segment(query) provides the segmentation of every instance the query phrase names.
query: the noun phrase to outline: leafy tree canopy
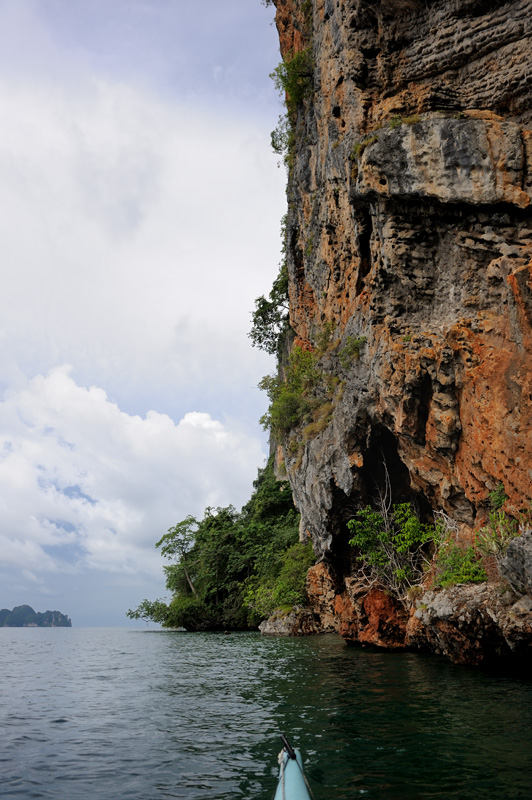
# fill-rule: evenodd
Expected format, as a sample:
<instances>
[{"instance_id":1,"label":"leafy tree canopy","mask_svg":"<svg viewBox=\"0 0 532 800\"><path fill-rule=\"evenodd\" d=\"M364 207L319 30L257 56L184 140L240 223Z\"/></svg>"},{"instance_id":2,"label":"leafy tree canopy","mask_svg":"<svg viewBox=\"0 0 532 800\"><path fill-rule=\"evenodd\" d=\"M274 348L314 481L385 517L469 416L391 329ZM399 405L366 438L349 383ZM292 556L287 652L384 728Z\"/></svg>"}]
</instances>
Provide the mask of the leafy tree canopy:
<instances>
[{"instance_id":1,"label":"leafy tree canopy","mask_svg":"<svg viewBox=\"0 0 532 800\"><path fill-rule=\"evenodd\" d=\"M184 627L189 630L236 629L253 628L277 606L305 602L305 575L313 560L311 548L298 542L299 517L294 506L288 481L276 481L271 458L266 467L258 472L252 497L239 513L232 505L224 508L207 508L201 521L189 516L171 528L156 544L169 562L164 568L167 588L173 596L170 602L144 600L137 609L127 611L129 618L151 620L167 627Z\"/></svg>"}]
</instances>

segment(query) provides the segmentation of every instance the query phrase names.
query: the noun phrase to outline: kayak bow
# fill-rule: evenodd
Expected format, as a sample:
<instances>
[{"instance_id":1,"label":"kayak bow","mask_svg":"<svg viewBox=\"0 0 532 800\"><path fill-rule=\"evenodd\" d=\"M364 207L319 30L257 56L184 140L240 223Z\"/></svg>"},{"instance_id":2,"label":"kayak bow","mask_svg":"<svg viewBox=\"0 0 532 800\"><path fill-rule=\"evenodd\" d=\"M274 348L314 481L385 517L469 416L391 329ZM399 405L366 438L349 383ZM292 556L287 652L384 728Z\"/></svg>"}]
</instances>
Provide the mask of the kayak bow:
<instances>
[{"instance_id":1,"label":"kayak bow","mask_svg":"<svg viewBox=\"0 0 532 800\"><path fill-rule=\"evenodd\" d=\"M279 756L279 775L277 789L273 800L312 800L312 796L303 771L303 762L299 750L293 748L284 735L280 735L283 742L283 748Z\"/></svg>"}]
</instances>

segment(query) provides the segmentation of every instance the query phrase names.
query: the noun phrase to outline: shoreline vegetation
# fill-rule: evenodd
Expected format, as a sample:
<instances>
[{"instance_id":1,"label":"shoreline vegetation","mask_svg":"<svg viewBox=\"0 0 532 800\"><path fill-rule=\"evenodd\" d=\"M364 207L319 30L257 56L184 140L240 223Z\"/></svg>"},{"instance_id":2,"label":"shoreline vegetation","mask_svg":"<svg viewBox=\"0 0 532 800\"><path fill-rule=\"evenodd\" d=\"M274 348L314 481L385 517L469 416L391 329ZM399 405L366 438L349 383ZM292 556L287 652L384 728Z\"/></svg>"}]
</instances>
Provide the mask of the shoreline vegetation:
<instances>
[{"instance_id":1,"label":"shoreline vegetation","mask_svg":"<svg viewBox=\"0 0 532 800\"><path fill-rule=\"evenodd\" d=\"M16 606L11 610L5 608L0 610L0 627L72 627L72 623L69 617L56 610L43 612L35 612L31 606L27 605Z\"/></svg>"},{"instance_id":2,"label":"shoreline vegetation","mask_svg":"<svg viewBox=\"0 0 532 800\"><path fill-rule=\"evenodd\" d=\"M259 470L251 499L239 512L232 506L206 509L201 520L189 516L169 530L155 545L168 562L164 567L167 589L173 594L170 602L143 600L137 608L127 610L129 619L152 621L166 628L184 628L188 631L254 630L277 609L306 603L305 578L314 558L311 543L299 543L299 515L295 509L289 482L276 480L273 455L265 467Z\"/></svg>"}]
</instances>

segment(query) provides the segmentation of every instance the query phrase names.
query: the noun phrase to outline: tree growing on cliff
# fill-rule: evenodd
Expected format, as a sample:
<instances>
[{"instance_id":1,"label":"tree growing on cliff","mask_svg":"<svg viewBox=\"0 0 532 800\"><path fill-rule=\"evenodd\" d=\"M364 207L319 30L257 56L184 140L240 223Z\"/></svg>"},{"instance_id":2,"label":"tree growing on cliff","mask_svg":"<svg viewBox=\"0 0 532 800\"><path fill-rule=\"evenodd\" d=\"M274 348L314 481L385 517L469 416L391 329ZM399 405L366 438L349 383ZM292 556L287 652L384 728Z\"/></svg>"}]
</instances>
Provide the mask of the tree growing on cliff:
<instances>
[{"instance_id":1,"label":"tree growing on cliff","mask_svg":"<svg viewBox=\"0 0 532 800\"><path fill-rule=\"evenodd\" d=\"M255 300L255 309L252 315L252 327L248 335L251 339L254 346L276 356L279 361L290 329L289 318L289 283L287 263L287 214L281 218L281 260L278 274L274 281L267 300L263 295Z\"/></svg>"},{"instance_id":2,"label":"tree growing on cliff","mask_svg":"<svg viewBox=\"0 0 532 800\"><path fill-rule=\"evenodd\" d=\"M255 309L252 315L252 326L249 336L254 346L273 355L279 355L289 330L288 281L288 274L286 264L284 260L280 267L279 273L273 284L267 300L263 295L255 300Z\"/></svg>"},{"instance_id":3,"label":"tree growing on cliff","mask_svg":"<svg viewBox=\"0 0 532 800\"><path fill-rule=\"evenodd\" d=\"M313 89L314 62L311 44L301 51L288 53L270 75L274 82L276 89L279 91L287 112L279 117L278 124L271 134L271 145L274 152L282 157L289 173L294 163L296 140L297 114L305 99L312 95Z\"/></svg>"},{"instance_id":4,"label":"tree growing on cliff","mask_svg":"<svg viewBox=\"0 0 532 800\"><path fill-rule=\"evenodd\" d=\"M284 99L289 116L296 112L306 98L310 96L313 90L314 61L311 45L297 52L292 51L287 54L270 75L276 88Z\"/></svg>"},{"instance_id":5,"label":"tree growing on cliff","mask_svg":"<svg viewBox=\"0 0 532 800\"><path fill-rule=\"evenodd\" d=\"M300 347L295 347L290 354L282 377L278 374L263 377L258 387L267 392L270 401L270 405L266 413L262 416L260 421L264 428L270 431L274 439L279 442L290 429L304 421L308 421L311 413L320 401L311 393L323 381L323 375L317 364L317 359L315 351L305 350Z\"/></svg>"}]
</instances>

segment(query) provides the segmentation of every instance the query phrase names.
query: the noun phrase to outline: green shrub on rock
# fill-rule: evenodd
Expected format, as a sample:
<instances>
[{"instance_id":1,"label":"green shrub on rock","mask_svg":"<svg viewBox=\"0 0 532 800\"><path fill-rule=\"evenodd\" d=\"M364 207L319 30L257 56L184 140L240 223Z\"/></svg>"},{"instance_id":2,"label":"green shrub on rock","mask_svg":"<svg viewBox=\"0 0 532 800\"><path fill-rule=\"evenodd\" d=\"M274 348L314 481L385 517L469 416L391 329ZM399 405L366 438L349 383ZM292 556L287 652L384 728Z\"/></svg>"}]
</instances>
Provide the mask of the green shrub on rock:
<instances>
[{"instance_id":1,"label":"green shrub on rock","mask_svg":"<svg viewBox=\"0 0 532 800\"><path fill-rule=\"evenodd\" d=\"M270 76L281 95L285 95L286 106L289 113L294 112L312 92L313 87L314 62L311 46L300 51L288 53L286 57L274 70Z\"/></svg>"},{"instance_id":2,"label":"green shrub on rock","mask_svg":"<svg viewBox=\"0 0 532 800\"><path fill-rule=\"evenodd\" d=\"M348 522L348 527L353 535L349 542L356 550L356 559L359 565L359 576L370 584L377 583L400 599L404 599L412 586L420 583L429 560L426 554L426 546L435 539L435 527L420 521L409 502L390 506L382 504L379 511L369 506L356 512L355 517Z\"/></svg>"},{"instance_id":3,"label":"green shrub on rock","mask_svg":"<svg viewBox=\"0 0 532 800\"><path fill-rule=\"evenodd\" d=\"M349 368L353 360L358 360L360 356L360 350L367 340L365 336L359 337L348 336L344 347L338 353L341 366L345 369Z\"/></svg>"},{"instance_id":4,"label":"green shrub on rock","mask_svg":"<svg viewBox=\"0 0 532 800\"><path fill-rule=\"evenodd\" d=\"M436 564L437 576L435 585L445 588L458 584L483 582L488 579L486 572L482 565L480 555L472 545L464 546L450 540L443 543L437 552Z\"/></svg>"},{"instance_id":5,"label":"green shrub on rock","mask_svg":"<svg viewBox=\"0 0 532 800\"><path fill-rule=\"evenodd\" d=\"M305 350L300 347L295 347L289 357L288 363L284 372L284 379L281 375L265 376L258 386L267 393L270 400L270 407L260 420L265 429L270 430L274 439L278 441L282 441L282 436L292 428L305 421L309 421L312 410L317 404L311 393L323 379L323 374L317 365L316 355L313 351Z\"/></svg>"},{"instance_id":6,"label":"green shrub on rock","mask_svg":"<svg viewBox=\"0 0 532 800\"><path fill-rule=\"evenodd\" d=\"M519 522L507 514L502 508L508 498L503 484L499 483L495 489L489 493L489 497L491 509L488 520L488 524L481 529L477 537L477 545L480 552L485 556L494 558L498 567L505 555L511 541L520 534L524 519Z\"/></svg>"}]
</instances>

